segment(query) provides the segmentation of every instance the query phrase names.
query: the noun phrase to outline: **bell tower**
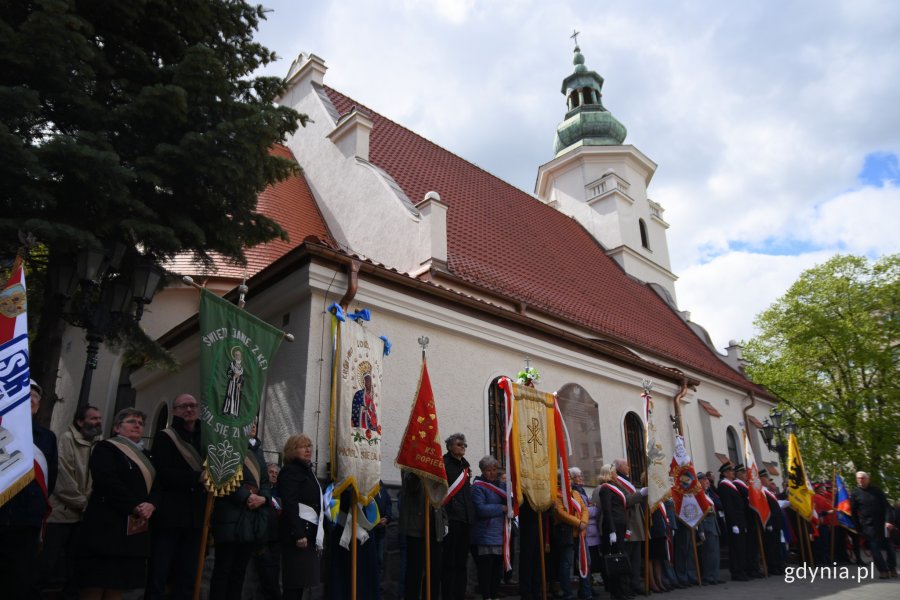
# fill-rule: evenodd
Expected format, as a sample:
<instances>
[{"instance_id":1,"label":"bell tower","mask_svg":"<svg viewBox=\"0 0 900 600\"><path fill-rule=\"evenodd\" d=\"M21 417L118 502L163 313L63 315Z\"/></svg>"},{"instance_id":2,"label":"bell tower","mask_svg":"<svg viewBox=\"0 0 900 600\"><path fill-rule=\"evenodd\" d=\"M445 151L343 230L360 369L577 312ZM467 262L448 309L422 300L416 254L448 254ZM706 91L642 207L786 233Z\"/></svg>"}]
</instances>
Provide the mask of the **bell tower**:
<instances>
[{"instance_id":1,"label":"bell tower","mask_svg":"<svg viewBox=\"0 0 900 600\"><path fill-rule=\"evenodd\" d=\"M535 190L538 198L580 222L628 274L647 283L657 284L656 289L669 296L670 303L675 306L674 275L671 270L666 234L669 225L663 220L663 207L650 199L647 190L657 165L632 145L623 144L628 130L604 106L602 100L603 79L597 72L587 69L580 47L576 44L573 57L574 72L562 80L561 93L565 96L567 113L557 128L554 146L555 159L539 167Z\"/></svg>"}]
</instances>

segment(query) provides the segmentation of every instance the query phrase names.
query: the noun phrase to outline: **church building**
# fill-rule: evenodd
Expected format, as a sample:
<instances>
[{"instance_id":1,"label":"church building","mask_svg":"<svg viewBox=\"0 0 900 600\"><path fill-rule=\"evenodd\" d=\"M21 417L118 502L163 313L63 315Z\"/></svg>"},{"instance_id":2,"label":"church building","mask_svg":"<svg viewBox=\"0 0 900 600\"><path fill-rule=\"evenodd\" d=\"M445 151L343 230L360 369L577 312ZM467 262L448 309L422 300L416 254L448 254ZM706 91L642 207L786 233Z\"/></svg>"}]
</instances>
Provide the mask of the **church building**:
<instances>
[{"instance_id":1,"label":"church building","mask_svg":"<svg viewBox=\"0 0 900 600\"><path fill-rule=\"evenodd\" d=\"M522 191L328 85L324 59L303 53L291 67L281 103L311 117L308 123L273 151L298 163L303 173L269 188L260 198L260 209L279 221L292 238L250 249L247 270L223 264L215 273L198 273L189 260L175 260L170 269L225 292L247 275L247 310L295 337L296 342L283 344L269 369L260 428L265 449L273 460L288 435L302 431L314 439L318 475L327 476L331 366L331 303L372 311L367 329L390 340L393 350L384 360L382 390L382 478L388 485L400 483L394 461L417 387L422 359L421 338L428 338L427 357L442 437L458 431L466 434L471 464L488 453L502 458L503 404L496 382L530 365L541 374L536 387L557 393L572 442L570 464L581 467L591 485L601 465L626 455L637 472L643 464L642 383L649 380L657 409L681 418L688 448L698 468L716 470L723 460L739 461L741 427L746 428L755 453L777 474L777 457L766 449L757 433L774 400L713 348L706 333L677 308L662 205L647 197L656 164L626 140L626 129L602 103L603 77L590 69L576 46L573 72L563 78L556 142L545 164L538 166L534 194ZM198 320L190 300L197 291L187 287L164 291L181 297L179 318L158 333L182 365L177 374L145 369L129 374L136 406L149 414L147 436L165 425L174 397L183 391L200 395Z\"/></svg>"}]
</instances>

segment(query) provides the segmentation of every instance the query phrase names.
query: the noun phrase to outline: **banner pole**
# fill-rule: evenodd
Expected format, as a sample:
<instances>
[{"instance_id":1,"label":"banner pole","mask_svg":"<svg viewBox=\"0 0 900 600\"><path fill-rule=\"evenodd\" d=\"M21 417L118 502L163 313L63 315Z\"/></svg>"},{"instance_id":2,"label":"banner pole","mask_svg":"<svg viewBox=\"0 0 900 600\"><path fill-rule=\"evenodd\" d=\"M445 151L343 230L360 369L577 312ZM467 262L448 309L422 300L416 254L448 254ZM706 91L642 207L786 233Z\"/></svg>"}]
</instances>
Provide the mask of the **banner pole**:
<instances>
[{"instance_id":1,"label":"banner pole","mask_svg":"<svg viewBox=\"0 0 900 600\"><path fill-rule=\"evenodd\" d=\"M833 514L832 522L829 526L830 534L830 558L831 562L834 562L835 548L835 523L837 519L837 512L835 509L835 494L837 489L836 482L836 468L833 469L832 486L832 496L831 507Z\"/></svg>"},{"instance_id":2,"label":"banner pole","mask_svg":"<svg viewBox=\"0 0 900 600\"><path fill-rule=\"evenodd\" d=\"M546 576L544 538L543 534L544 520L544 512L537 512L538 520L538 533L539 539L540 559L541 575L542 597L543 600L547 600L547 583Z\"/></svg>"},{"instance_id":3,"label":"banner pole","mask_svg":"<svg viewBox=\"0 0 900 600\"><path fill-rule=\"evenodd\" d=\"M697 544L696 539L696 532L694 527L691 527L691 539L693 548L693 552L695 565L695 572L697 579L697 586L702 586L702 579L699 560Z\"/></svg>"},{"instance_id":4,"label":"banner pole","mask_svg":"<svg viewBox=\"0 0 900 600\"><path fill-rule=\"evenodd\" d=\"M759 555L762 563L764 576L768 578L768 573L767 562L765 554L765 547L763 541L761 520L757 515L754 519L754 527L756 531L759 550Z\"/></svg>"},{"instance_id":5,"label":"banner pole","mask_svg":"<svg viewBox=\"0 0 900 600\"><path fill-rule=\"evenodd\" d=\"M357 513L358 495L356 490L352 487L350 512L352 513L351 538L351 593L350 600L356 600L357 594L357 538L356 534L357 520Z\"/></svg>"},{"instance_id":6,"label":"banner pole","mask_svg":"<svg viewBox=\"0 0 900 600\"><path fill-rule=\"evenodd\" d=\"M812 549L810 537L811 533L811 529L807 529L807 534L805 537L805 540L807 545L807 549L810 560L811 566L815 567L815 560ZM804 520L804 528L807 528L807 524Z\"/></svg>"},{"instance_id":7,"label":"banner pole","mask_svg":"<svg viewBox=\"0 0 900 600\"><path fill-rule=\"evenodd\" d=\"M807 562L805 544L803 544L803 539L804 535L803 530L801 527L801 519L799 513L795 512L796 522L796 533L798 549L800 557L801 563L805 564Z\"/></svg>"},{"instance_id":8,"label":"banner pole","mask_svg":"<svg viewBox=\"0 0 900 600\"><path fill-rule=\"evenodd\" d=\"M645 596L650 596L650 588L649 581L650 575L649 552L650 528L649 522L650 516L649 501L648 503L647 510L644 511L645 521L645 539L643 543L644 547L644 580ZM648 471L649 469L649 458L648 460Z\"/></svg>"},{"instance_id":9,"label":"banner pole","mask_svg":"<svg viewBox=\"0 0 900 600\"><path fill-rule=\"evenodd\" d=\"M215 497L212 493L208 491L205 509L201 536L197 571L195 577L193 596L193 600L199 600L203 572L208 538L210 520Z\"/></svg>"},{"instance_id":10,"label":"banner pole","mask_svg":"<svg viewBox=\"0 0 900 600\"><path fill-rule=\"evenodd\" d=\"M424 530L425 542L425 557L426 589L425 600L431 600L431 557L430 534L430 504L427 492L424 494L425 510ZM423 491L425 491L425 483L423 480L421 483Z\"/></svg>"}]
</instances>

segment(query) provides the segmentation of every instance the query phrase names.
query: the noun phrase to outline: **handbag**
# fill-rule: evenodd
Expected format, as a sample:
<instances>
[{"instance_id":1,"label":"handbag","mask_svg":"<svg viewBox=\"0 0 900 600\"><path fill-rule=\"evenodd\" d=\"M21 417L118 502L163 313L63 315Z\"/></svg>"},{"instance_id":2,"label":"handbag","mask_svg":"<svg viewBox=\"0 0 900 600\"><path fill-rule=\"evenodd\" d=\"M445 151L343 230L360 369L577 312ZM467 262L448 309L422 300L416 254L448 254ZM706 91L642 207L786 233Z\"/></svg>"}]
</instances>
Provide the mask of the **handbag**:
<instances>
[{"instance_id":1,"label":"handbag","mask_svg":"<svg viewBox=\"0 0 900 600\"><path fill-rule=\"evenodd\" d=\"M631 573L631 571L629 559L627 555L623 553L616 553L612 554L604 555L604 563L607 576L612 577Z\"/></svg>"},{"instance_id":2,"label":"handbag","mask_svg":"<svg viewBox=\"0 0 900 600\"><path fill-rule=\"evenodd\" d=\"M235 528L235 541L239 543L254 543L265 542L267 538L267 524L268 516L264 506L255 510L242 509L239 515Z\"/></svg>"}]
</instances>

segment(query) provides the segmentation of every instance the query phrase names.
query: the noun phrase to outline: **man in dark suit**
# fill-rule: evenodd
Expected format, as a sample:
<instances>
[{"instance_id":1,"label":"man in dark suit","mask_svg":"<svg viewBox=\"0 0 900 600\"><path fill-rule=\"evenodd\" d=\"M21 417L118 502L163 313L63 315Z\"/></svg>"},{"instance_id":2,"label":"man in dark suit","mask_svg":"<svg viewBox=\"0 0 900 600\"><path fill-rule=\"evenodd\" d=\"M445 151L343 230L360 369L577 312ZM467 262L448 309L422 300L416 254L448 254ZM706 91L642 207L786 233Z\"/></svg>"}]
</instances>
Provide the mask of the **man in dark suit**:
<instances>
[{"instance_id":1,"label":"man in dark suit","mask_svg":"<svg viewBox=\"0 0 900 600\"><path fill-rule=\"evenodd\" d=\"M732 581L745 581L749 579L746 574L746 552L747 524L744 500L734 482L735 476L735 467L730 462L720 466L720 482L718 488L718 493L721 500L725 514L726 528L729 552L729 562Z\"/></svg>"},{"instance_id":2,"label":"man in dark suit","mask_svg":"<svg viewBox=\"0 0 900 600\"><path fill-rule=\"evenodd\" d=\"M157 471L157 481L160 491L160 504L153 517L152 550L146 595L147 600L162 599L171 571L173 576L172 599L192 599L199 553L200 541L207 492L201 480L203 450L201 447L198 402L191 394L180 394L173 402L173 418L170 427L158 432L154 438L152 462Z\"/></svg>"},{"instance_id":3,"label":"man in dark suit","mask_svg":"<svg viewBox=\"0 0 900 600\"><path fill-rule=\"evenodd\" d=\"M889 502L881 489L870 484L870 478L868 473L861 471L856 474L857 486L851 493L851 508L854 521L860 534L865 540L873 556L874 563L880 574L881 579L897 577L895 553L885 534L885 529L893 530L892 515L892 509ZM885 550L887 555L887 562L882 554Z\"/></svg>"}]
</instances>

